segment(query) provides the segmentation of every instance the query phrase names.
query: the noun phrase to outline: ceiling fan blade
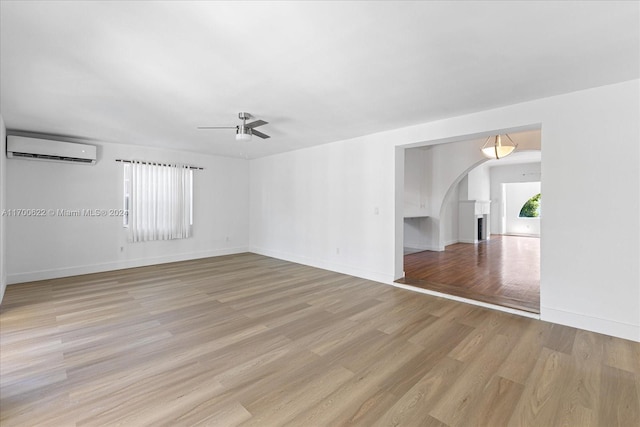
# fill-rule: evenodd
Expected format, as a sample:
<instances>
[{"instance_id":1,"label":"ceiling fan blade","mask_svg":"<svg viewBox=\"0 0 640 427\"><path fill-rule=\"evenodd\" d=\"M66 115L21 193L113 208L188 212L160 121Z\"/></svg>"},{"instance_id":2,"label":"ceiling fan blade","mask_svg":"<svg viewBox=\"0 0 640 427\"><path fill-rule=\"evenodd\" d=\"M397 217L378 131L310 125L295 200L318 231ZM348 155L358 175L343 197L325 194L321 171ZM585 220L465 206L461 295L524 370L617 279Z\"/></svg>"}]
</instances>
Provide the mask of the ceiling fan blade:
<instances>
[{"instance_id":1,"label":"ceiling fan blade","mask_svg":"<svg viewBox=\"0 0 640 427\"><path fill-rule=\"evenodd\" d=\"M261 120L256 120L256 121L246 124L245 126L253 129L259 126L261 126L267 124L268 124L268 122Z\"/></svg>"},{"instance_id":2,"label":"ceiling fan blade","mask_svg":"<svg viewBox=\"0 0 640 427\"><path fill-rule=\"evenodd\" d=\"M198 126L197 129L235 129L238 127L234 126L226 127L225 126L219 127L213 126Z\"/></svg>"},{"instance_id":3,"label":"ceiling fan blade","mask_svg":"<svg viewBox=\"0 0 640 427\"><path fill-rule=\"evenodd\" d=\"M270 138L270 136L258 131L254 129L252 129L252 135L260 137L260 138L265 139Z\"/></svg>"}]
</instances>

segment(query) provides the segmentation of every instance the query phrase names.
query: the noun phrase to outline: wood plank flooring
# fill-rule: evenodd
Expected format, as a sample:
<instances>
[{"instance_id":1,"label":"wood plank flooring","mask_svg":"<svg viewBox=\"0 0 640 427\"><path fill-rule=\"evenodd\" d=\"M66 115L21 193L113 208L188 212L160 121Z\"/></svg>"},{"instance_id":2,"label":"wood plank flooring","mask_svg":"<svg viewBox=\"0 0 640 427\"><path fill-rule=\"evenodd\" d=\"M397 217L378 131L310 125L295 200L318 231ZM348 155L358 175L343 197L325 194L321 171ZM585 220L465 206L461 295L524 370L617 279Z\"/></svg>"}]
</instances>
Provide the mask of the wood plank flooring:
<instances>
[{"instance_id":1,"label":"wood plank flooring","mask_svg":"<svg viewBox=\"0 0 640 427\"><path fill-rule=\"evenodd\" d=\"M361 279L252 254L242 254L9 286L0 309L0 424L4 426L195 426L346 426L637 426L640 419L640 344L417 293Z\"/></svg>"},{"instance_id":2,"label":"wood plank flooring","mask_svg":"<svg viewBox=\"0 0 640 427\"><path fill-rule=\"evenodd\" d=\"M475 244L460 243L447 246L443 252L425 251L404 255L405 277L397 282L444 293L535 313L540 313L540 238L530 237L491 235L491 239Z\"/></svg>"}]
</instances>

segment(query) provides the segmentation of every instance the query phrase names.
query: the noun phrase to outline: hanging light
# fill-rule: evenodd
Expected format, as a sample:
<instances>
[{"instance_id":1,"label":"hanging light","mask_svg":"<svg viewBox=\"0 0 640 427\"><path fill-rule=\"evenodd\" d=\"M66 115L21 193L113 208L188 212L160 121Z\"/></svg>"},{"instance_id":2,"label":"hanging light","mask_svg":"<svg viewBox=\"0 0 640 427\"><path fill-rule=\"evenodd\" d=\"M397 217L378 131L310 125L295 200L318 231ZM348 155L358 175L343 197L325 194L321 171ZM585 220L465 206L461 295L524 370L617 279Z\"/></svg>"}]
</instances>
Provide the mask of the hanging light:
<instances>
[{"instance_id":1,"label":"hanging light","mask_svg":"<svg viewBox=\"0 0 640 427\"><path fill-rule=\"evenodd\" d=\"M504 134L509 141L503 142L501 135L496 135L493 143L490 143L491 136L488 137L481 149L481 150L486 157L494 159L500 159L509 155L515 150L517 146L508 134Z\"/></svg>"},{"instance_id":2,"label":"hanging light","mask_svg":"<svg viewBox=\"0 0 640 427\"><path fill-rule=\"evenodd\" d=\"M251 128L244 125L244 122L243 125L241 125L237 126L236 140L239 141L250 141L252 137L252 132Z\"/></svg>"}]
</instances>

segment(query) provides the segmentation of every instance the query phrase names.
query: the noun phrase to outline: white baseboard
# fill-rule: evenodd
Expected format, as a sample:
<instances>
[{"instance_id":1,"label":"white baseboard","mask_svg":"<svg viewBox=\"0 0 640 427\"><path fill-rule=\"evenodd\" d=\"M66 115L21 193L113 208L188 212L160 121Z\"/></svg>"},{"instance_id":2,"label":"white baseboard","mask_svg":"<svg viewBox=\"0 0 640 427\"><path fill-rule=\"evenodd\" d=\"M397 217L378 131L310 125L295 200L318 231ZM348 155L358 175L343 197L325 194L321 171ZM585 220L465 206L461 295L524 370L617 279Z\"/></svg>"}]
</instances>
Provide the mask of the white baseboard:
<instances>
[{"instance_id":1,"label":"white baseboard","mask_svg":"<svg viewBox=\"0 0 640 427\"><path fill-rule=\"evenodd\" d=\"M250 251L247 247L239 247L237 248L228 248L171 255L167 256L116 261L105 263L67 267L56 269L27 272L16 273L8 275L7 280L7 284L11 285L28 282L66 277L131 268L174 262L241 253Z\"/></svg>"},{"instance_id":2,"label":"white baseboard","mask_svg":"<svg viewBox=\"0 0 640 427\"><path fill-rule=\"evenodd\" d=\"M427 246L423 244L415 242L414 243L410 242L404 241L404 247L408 247L416 249L427 250L428 250Z\"/></svg>"},{"instance_id":3,"label":"white baseboard","mask_svg":"<svg viewBox=\"0 0 640 427\"><path fill-rule=\"evenodd\" d=\"M539 233L535 234L519 233L504 233L503 236L525 237L535 237L540 238L540 234Z\"/></svg>"},{"instance_id":4,"label":"white baseboard","mask_svg":"<svg viewBox=\"0 0 640 427\"><path fill-rule=\"evenodd\" d=\"M634 341L640 342L640 325L630 324L591 316L577 313L569 312L563 310L541 306L541 319L545 321L568 326L617 337Z\"/></svg>"},{"instance_id":5,"label":"white baseboard","mask_svg":"<svg viewBox=\"0 0 640 427\"><path fill-rule=\"evenodd\" d=\"M297 255L286 252L277 251L251 246L250 252L300 264L331 271L356 277L378 282L386 283L393 280L393 274L387 274L377 271L373 271L338 263L333 261L323 260Z\"/></svg>"},{"instance_id":6,"label":"white baseboard","mask_svg":"<svg viewBox=\"0 0 640 427\"><path fill-rule=\"evenodd\" d=\"M479 242L476 240L460 239L459 239L458 243L466 243L475 244Z\"/></svg>"},{"instance_id":7,"label":"white baseboard","mask_svg":"<svg viewBox=\"0 0 640 427\"><path fill-rule=\"evenodd\" d=\"M432 246L421 244L413 244L405 242L404 247L415 249L434 251L444 251L444 247Z\"/></svg>"}]
</instances>

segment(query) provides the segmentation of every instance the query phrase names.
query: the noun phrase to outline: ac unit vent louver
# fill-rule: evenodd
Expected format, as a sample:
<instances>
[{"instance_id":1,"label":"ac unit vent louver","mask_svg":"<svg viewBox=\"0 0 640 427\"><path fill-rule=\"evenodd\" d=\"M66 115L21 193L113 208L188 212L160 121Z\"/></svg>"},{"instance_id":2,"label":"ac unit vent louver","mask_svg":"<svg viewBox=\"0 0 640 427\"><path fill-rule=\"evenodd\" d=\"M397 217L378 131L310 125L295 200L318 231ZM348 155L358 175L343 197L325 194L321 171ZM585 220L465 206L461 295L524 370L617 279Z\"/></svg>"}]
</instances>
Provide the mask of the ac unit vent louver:
<instances>
[{"instance_id":1,"label":"ac unit vent louver","mask_svg":"<svg viewBox=\"0 0 640 427\"><path fill-rule=\"evenodd\" d=\"M96 147L91 145L41 139L17 136L7 136L7 157L31 160L35 160L59 162L89 164L94 165L96 162Z\"/></svg>"}]
</instances>

